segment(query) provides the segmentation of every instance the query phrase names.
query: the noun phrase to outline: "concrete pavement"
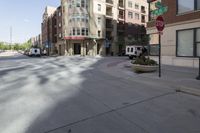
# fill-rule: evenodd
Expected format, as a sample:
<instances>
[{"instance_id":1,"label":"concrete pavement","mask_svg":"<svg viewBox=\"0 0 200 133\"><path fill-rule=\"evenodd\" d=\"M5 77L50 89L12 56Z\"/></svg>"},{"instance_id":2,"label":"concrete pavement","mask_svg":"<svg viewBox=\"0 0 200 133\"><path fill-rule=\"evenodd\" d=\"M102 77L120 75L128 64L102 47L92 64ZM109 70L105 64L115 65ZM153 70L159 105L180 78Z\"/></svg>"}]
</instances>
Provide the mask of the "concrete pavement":
<instances>
[{"instance_id":1,"label":"concrete pavement","mask_svg":"<svg viewBox=\"0 0 200 133\"><path fill-rule=\"evenodd\" d=\"M195 96L182 93L175 91L175 83L169 81L173 79L165 77L158 79L156 73L139 75L132 72L127 66L129 62L126 58L108 57L110 58L90 57L69 57L45 58L29 58L25 59L12 60L12 63L6 60L0 60L0 64L4 64L0 69L0 106L0 130L4 133L161 133L200 133L199 125L200 121L200 98ZM192 80L193 74L188 77L186 73L187 81Z\"/></svg>"}]
</instances>

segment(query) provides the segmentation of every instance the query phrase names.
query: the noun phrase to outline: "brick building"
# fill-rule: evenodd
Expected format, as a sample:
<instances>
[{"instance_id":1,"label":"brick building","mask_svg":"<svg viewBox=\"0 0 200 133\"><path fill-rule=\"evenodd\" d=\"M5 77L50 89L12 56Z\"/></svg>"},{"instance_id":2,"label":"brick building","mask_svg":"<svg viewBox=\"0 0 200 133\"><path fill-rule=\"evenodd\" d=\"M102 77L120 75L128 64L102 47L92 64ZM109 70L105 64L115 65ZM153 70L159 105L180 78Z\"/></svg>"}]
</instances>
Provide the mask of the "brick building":
<instances>
[{"instance_id":1,"label":"brick building","mask_svg":"<svg viewBox=\"0 0 200 133\"><path fill-rule=\"evenodd\" d=\"M51 7L47 7L43 16L42 31L43 40L43 44L46 48L49 47L50 53L54 54L55 53L61 55L89 55L93 56L98 55L117 55L122 53L125 49L125 45L135 45L129 40L138 40L147 33L145 27L148 20L148 3L144 0L91 0L61 0L61 6L57 8Z\"/></svg>"},{"instance_id":2,"label":"brick building","mask_svg":"<svg viewBox=\"0 0 200 133\"><path fill-rule=\"evenodd\" d=\"M56 13L55 15L56 8L54 7L47 6L45 9L45 11L43 15L43 21L41 25L42 35L42 44L43 44L42 48L47 50L48 54L52 54L55 53L56 50L55 45L56 41L57 43L56 30L57 32L56 25Z\"/></svg>"},{"instance_id":3,"label":"brick building","mask_svg":"<svg viewBox=\"0 0 200 133\"><path fill-rule=\"evenodd\" d=\"M188 0L190 1L184 0L159 0L164 6L168 6L168 12L163 15L163 16L165 20L165 28L161 37L161 47L162 63L165 64L180 66L197 67L198 67L198 59L195 57L200 56L200 0ZM150 36L151 40L150 41L150 52L153 56L158 54L158 36L157 31L155 27L155 21L153 15L150 15L150 22L148 22L147 27L147 31ZM156 2L151 2L150 5L151 9L154 9L155 3Z\"/></svg>"}]
</instances>

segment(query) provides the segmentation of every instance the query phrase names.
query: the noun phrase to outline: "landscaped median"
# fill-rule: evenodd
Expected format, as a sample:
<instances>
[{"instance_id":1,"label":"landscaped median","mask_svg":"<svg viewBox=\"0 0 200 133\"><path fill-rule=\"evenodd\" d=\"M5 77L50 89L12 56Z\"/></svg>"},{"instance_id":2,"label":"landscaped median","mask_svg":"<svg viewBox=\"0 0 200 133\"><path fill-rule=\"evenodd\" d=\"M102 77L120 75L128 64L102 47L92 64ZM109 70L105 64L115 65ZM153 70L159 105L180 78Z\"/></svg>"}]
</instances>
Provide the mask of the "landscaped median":
<instances>
[{"instance_id":1,"label":"landscaped median","mask_svg":"<svg viewBox=\"0 0 200 133\"><path fill-rule=\"evenodd\" d=\"M144 57L146 56L142 56L136 59L137 60L132 61L132 70L137 73L138 73L153 72L157 70L158 68L157 62L149 58Z\"/></svg>"}]
</instances>

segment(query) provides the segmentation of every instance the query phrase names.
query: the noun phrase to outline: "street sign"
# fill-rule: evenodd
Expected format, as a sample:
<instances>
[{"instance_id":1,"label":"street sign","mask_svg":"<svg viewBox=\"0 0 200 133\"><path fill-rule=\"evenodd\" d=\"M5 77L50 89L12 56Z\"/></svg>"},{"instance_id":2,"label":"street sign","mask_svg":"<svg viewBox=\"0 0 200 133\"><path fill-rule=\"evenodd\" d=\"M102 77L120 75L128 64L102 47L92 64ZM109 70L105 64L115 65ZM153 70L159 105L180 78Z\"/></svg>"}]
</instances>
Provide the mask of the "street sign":
<instances>
[{"instance_id":1,"label":"street sign","mask_svg":"<svg viewBox=\"0 0 200 133\"><path fill-rule=\"evenodd\" d=\"M152 10L150 10L150 15L154 17L154 16L158 16L162 15L168 11L168 7L163 5L160 1L157 1L154 6L155 6L156 9ZM155 1L156 1L157 0L155 0Z\"/></svg>"},{"instance_id":2,"label":"street sign","mask_svg":"<svg viewBox=\"0 0 200 133\"><path fill-rule=\"evenodd\" d=\"M164 20L162 16L158 16L156 20L156 27L159 32L162 32L164 29L165 25Z\"/></svg>"}]
</instances>

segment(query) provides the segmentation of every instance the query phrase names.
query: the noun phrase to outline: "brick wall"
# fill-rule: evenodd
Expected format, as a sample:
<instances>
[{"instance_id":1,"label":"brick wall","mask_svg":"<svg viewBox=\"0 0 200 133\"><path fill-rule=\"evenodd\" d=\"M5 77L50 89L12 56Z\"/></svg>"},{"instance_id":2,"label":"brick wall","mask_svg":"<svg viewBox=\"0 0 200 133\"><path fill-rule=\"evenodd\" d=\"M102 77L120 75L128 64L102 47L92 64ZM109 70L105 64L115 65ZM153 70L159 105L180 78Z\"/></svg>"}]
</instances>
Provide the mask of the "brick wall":
<instances>
[{"instance_id":1,"label":"brick wall","mask_svg":"<svg viewBox=\"0 0 200 133\"><path fill-rule=\"evenodd\" d=\"M176 13L177 11L177 0L162 0L163 5L168 6L168 12L163 15L166 24L170 24L178 22L187 21L195 19L199 19L200 17L200 12L199 10L197 11L190 12L182 14L178 14ZM149 23L148 21L147 27L151 27L155 26L155 22L154 21L150 21Z\"/></svg>"}]
</instances>

